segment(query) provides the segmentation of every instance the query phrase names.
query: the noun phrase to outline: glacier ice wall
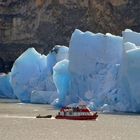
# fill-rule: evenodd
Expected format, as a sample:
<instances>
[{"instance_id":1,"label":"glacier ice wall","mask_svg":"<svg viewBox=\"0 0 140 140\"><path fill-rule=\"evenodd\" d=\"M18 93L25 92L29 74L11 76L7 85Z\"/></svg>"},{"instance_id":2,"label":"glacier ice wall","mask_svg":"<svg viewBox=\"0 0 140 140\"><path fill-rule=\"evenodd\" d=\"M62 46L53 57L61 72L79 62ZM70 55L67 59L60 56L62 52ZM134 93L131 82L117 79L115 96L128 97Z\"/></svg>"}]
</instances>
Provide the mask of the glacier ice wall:
<instances>
[{"instance_id":1,"label":"glacier ice wall","mask_svg":"<svg viewBox=\"0 0 140 140\"><path fill-rule=\"evenodd\" d=\"M72 35L70 43L69 56L69 63L63 67L63 62L65 65L64 61L59 64L57 64L54 68L54 80L56 84L56 86L60 95L60 99L62 104L66 104L80 102L78 101L82 100L95 104L94 109L96 109L100 107L106 103L113 104L115 103L117 99L116 94L117 90L116 87L117 77L120 65L122 58L122 54L123 50L122 47L123 41L122 37L116 36L110 34L106 34L106 35L98 33L99 34L94 34L90 32L86 32L84 33L79 30L75 30L75 31ZM64 69L66 69L64 74Z\"/></svg>"},{"instance_id":2,"label":"glacier ice wall","mask_svg":"<svg viewBox=\"0 0 140 140\"><path fill-rule=\"evenodd\" d=\"M90 106L94 109L100 110L115 111L130 111L135 112L140 111L140 102L139 98L140 96L139 91L140 79L139 75L140 67L139 61L140 53L139 47L134 44L135 43L139 44L132 38L134 33L139 39L139 34L131 32L131 36L127 30L123 32L124 41L122 37L112 35L107 33L106 35L100 33L96 34L89 32L84 33L79 30L75 30L75 31L72 35L70 43L69 56L69 60L67 63L64 61L57 63L54 68L54 79L59 95L59 100L63 106L71 103L77 103L83 100Z\"/></svg>"},{"instance_id":3,"label":"glacier ice wall","mask_svg":"<svg viewBox=\"0 0 140 140\"><path fill-rule=\"evenodd\" d=\"M23 102L40 103L47 103L59 106L62 106L70 104L77 103L84 100L87 104L92 109L112 111L123 111L140 112L140 85L140 33L134 32L128 29L122 32L123 37L111 35L110 33L104 34L99 33L95 34L90 32L82 32L79 30L75 30L71 38L70 43L70 47L61 46L57 45L51 50L47 56L39 54L34 48L30 48L19 57L15 62L11 72L7 75L0 75L0 97L17 98Z\"/></svg>"},{"instance_id":4,"label":"glacier ice wall","mask_svg":"<svg viewBox=\"0 0 140 140\"><path fill-rule=\"evenodd\" d=\"M118 70L122 59L122 44L123 42L122 37L116 36L109 34L103 35L105 34L94 34L90 32L86 32L84 33L76 29L72 36L70 43L69 58L69 67L70 71L72 74L70 91L72 100L77 101L80 99L91 102L94 102L95 108L95 109L100 107L101 106L106 103L113 104L116 100L115 95L117 91L116 86Z\"/></svg>"}]
</instances>

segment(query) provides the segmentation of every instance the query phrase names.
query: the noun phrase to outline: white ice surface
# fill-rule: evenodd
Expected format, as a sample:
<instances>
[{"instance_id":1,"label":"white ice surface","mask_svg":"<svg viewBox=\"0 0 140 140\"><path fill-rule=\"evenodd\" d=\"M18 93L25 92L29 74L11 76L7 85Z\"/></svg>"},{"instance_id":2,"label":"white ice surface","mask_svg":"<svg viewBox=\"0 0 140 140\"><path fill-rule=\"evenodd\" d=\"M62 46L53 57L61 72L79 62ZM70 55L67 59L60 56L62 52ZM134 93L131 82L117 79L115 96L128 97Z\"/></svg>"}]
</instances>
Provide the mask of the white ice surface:
<instances>
[{"instance_id":1,"label":"white ice surface","mask_svg":"<svg viewBox=\"0 0 140 140\"><path fill-rule=\"evenodd\" d=\"M122 32L123 40L124 43L129 42L133 43L137 46L140 46L140 33L132 31L133 30L127 29L126 30Z\"/></svg>"}]
</instances>

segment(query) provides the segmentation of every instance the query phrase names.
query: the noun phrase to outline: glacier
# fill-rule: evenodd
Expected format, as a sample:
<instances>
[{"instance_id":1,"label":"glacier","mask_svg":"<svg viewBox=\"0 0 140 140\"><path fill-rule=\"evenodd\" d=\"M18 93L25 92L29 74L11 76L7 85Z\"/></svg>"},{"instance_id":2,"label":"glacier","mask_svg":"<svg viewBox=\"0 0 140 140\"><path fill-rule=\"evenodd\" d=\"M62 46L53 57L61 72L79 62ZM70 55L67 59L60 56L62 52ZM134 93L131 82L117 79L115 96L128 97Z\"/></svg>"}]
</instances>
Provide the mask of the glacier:
<instances>
[{"instance_id":1,"label":"glacier","mask_svg":"<svg viewBox=\"0 0 140 140\"><path fill-rule=\"evenodd\" d=\"M116 88L117 80L117 76L122 58L123 49L122 48L123 41L122 37L116 36L110 34L106 34L106 35L100 33L96 34L94 34L90 32L86 32L84 33L79 30L75 30L75 31L72 35L70 42L69 55L69 70L71 77L69 83L69 88L67 88L67 94L69 94L69 102L67 103L77 103L83 100L92 105L94 104L94 108L92 109L98 109L106 103L109 104L113 104L116 102L116 98L115 98L117 90Z\"/></svg>"},{"instance_id":2,"label":"glacier","mask_svg":"<svg viewBox=\"0 0 140 140\"><path fill-rule=\"evenodd\" d=\"M90 32L82 32L79 30L75 30L71 37L69 51L69 60L60 62L56 64L56 69L54 65L54 81L56 85L59 95L58 105L67 105L75 103L77 104L83 100L91 109L96 110L108 111L139 112L140 110L140 103L139 84L140 86L139 67L140 67L139 60L140 55L139 48L138 44L139 34L130 30L125 30L123 33L123 37L112 35L110 33L104 34L99 33L95 34ZM133 33L137 40L133 39Z\"/></svg>"},{"instance_id":3,"label":"glacier","mask_svg":"<svg viewBox=\"0 0 140 140\"><path fill-rule=\"evenodd\" d=\"M111 112L115 111L132 112L140 112L140 66L140 33L135 32L129 29L122 32L122 37L113 35L109 33L104 34L100 33L93 33L88 31L84 32L77 29L73 32L70 41L69 48L64 46L57 45L46 55L39 54L34 48L30 48L23 53L15 62L10 73L6 75L0 75L0 98L18 98L21 102L51 104L60 107L68 105L76 105L83 102L89 107L93 110L109 111Z\"/></svg>"}]
</instances>

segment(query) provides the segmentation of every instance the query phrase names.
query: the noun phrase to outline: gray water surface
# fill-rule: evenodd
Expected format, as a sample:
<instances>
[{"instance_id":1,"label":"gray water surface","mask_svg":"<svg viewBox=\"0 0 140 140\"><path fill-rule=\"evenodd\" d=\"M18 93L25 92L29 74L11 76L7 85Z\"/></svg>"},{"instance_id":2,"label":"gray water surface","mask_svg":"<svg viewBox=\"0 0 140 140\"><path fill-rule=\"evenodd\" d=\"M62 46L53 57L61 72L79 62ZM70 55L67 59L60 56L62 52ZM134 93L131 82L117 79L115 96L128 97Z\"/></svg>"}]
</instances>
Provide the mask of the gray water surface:
<instances>
[{"instance_id":1,"label":"gray water surface","mask_svg":"<svg viewBox=\"0 0 140 140\"><path fill-rule=\"evenodd\" d=\"M35 118L37 114L46 115L50 114L54 116L57 114L58 110L54 109L53 107L48 105L30 104L25 104L18 102L20 101L15 100L13 104L11 100L0 100L0 140L140 140L140 115L120 114L122 115L106 114L99 114L99 117L97 121L75 121L69 120L43 119L39 119Z\"/></svg>"}]
</instances>

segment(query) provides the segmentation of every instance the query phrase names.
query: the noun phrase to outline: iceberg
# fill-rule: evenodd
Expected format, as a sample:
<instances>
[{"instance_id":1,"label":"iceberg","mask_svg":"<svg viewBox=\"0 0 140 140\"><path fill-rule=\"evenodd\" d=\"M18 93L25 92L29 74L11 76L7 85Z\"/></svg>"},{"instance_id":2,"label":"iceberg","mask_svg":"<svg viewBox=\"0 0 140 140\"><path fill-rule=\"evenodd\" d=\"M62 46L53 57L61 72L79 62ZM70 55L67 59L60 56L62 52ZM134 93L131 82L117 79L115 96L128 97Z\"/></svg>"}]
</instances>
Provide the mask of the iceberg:
<instances>
[{"instance_id":1,"label":"iceberg","mask_svg":"<svg viewBox=\"0 0 140 140\"><path fill-rule=\"evenodd\" d=\"M104 104L108 104L110 106L114 106L118 101L117 95L118 91L117 86L118 79L118 75L123 56L123 38L119 36L115 36L108 33L106 35L99 33L95 34L90 32L82 32L76 29L72 35L70 42L69 53L69 59L58 62L53 68L53 79L57 89L58 94L59 94L57 102L58 105L62 106L75 103L78 103L82 101L86 102L91 108L99 110Z\"/></svg>"},{"instance_id":2,"label":"iceberg","mask_svg":"<svg viewBox=\"0 0 140 140\"><path fill-rule=\"evenodd\" d=\"M18 98L19 99L23 102L30 102L30 97L32 90L45 89L45 79L43 76L45 74L45 70L47 65L46 57L45 56L38 53L34 48L30 48L21 55L15 62L12 68L11 73L11 84L14 91L14 93ZM42 82L43 80L44 82Z\"/></svg>"},{"instance_id":3,"label":"iceberg","mask_svg":"<svg viewBox=\"0 0 140 140\"><path fill-rule=\"evenodd\" d=\"M78 102L82 99L85 101L89 102L93 102L93 103L96 107L96 109L99 108L106 103L111 104L113 104L118 101L116 101L116 93L117 91L116 86L118 78L118 73L122 59L123 47L123 38L121 37L108 34L105 35L100 33L96 34L90 32L86 32L84 33L79 30L75 30L75 31L72 35L70 43L69 56L69 69L71 76L71 80L70 89L69 93L70 93L71 102Z\"/></svg>"},{"instance_id":4,"label":"iceberg","mask_svg":"<svg viewBox=\"0 0 140 140\"><path fill-rule=\"evenodd\" d=\"M68 53L69 49L67 47L58 45L54 47L47 56L39 54L34 48L30 48L23 53L15 62L13 66L11 71L10 82L12 86L14 93L20 101L25 102L30 102L31 100L31 95L33 91L36 91L35 95L37 96L37 93L40 93L40 91L56 91L55 83L54 85L52 74L53 76L53 66L59 61L60 61L65 58L68 58ZM43 99L42 102L43 103L44 103ZM38 94L39 96L41 95L39 94Z\"/></svg>"},{"instance_id":5,"label":"iceberg","mask_svg":"<svg viewBox=\"0 0 140 140\"><path fill-rule=\"evenodd\" d=\"M83 32L77 29L73 33L70 42L69 48L64 46L57 45L51 50L47 56L39 54L34 48L30 48L23 53L15 62L10 73L7 75L0 75L0 97L3 98L7 97L10 98L17 98L23 102L38 103L51 104L57 106L75 105L83 102L87 104L92 110L113 111L121 111L140 112L140 66L140 33L134 32L128 29L122 32L123 37L113 35L109 33L105 34L99 33Z\"/></svg>"},{"instance_id":6,"label":"iceberg","mask_svg":"<svg viewBox=\"0 0 140 140\"><path fill-rule=\"evenodd\" d=\"M139 33L134 32L130 30L125 30L123 33L123 37L117 36L112 35L108 33L104 35L100 33L95 34L90 32L82 32L76 29L72 35L70 42L69 55L69 60L65 60L61 61L55 65L53 69L54 73L53 78L56 85L59 96L58 100L56 101L59 105L78 104L83 101L92 109L96 110L109 111L123 111L140 112L140 97L139 90L140 79L139 75L140 67L139 59L140 55L140 47L134 44L139 44Z\"/></svg>"}]
</instances>

